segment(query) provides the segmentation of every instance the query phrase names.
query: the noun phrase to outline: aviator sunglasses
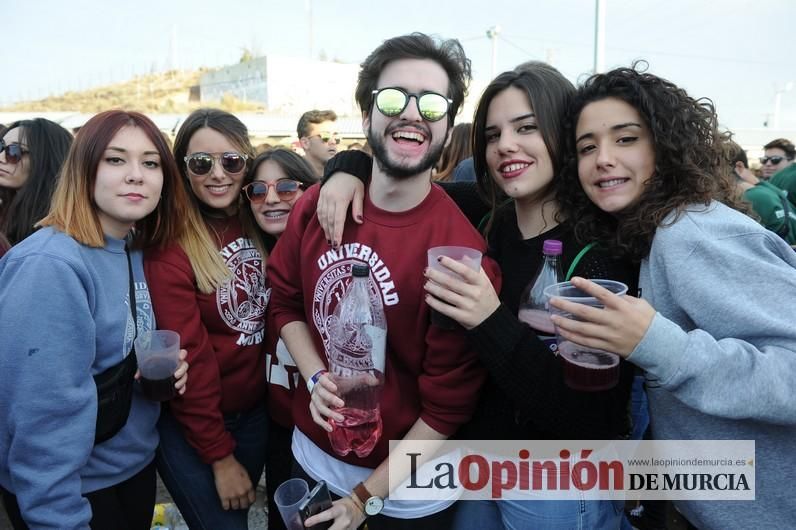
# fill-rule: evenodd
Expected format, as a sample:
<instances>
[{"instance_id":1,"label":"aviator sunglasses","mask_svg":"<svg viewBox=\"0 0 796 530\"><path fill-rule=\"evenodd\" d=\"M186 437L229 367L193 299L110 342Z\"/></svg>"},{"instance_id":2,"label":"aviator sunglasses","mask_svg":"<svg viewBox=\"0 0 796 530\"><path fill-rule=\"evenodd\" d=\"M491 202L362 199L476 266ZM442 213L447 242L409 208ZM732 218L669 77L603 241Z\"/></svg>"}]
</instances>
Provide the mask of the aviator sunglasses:
<instances>
[{"instance_id":1,"label":"aviator sunglasses","mask_svg":"<svg viewBox=\"0 0 796 530\"><path fill-rule=\"evenodd\" d=\"M763 157L759 158L761 165L765 166L770 161L773 165L777 165L786 159L789 160L791 159L784 156L769 156L767 157Z\"/></svg>"},{"instance_id":2,"label":"aviator sunglasses","mask_svg":"<svg viewBox=\"0 0 796 530\"><path fill-rule=\"evenodd\" d=\"M203 152L198 152L184 157L188 170L195 175L202 176L210 173L216 160L219 160L224 171L231 174L239 173L244 170L246 165L247 155L234 152L225 152L219 155L213 155Z\"/></svg>"},{"instance_id":3,"label":"aviator sunglasses","mask_svg":"<svg viewBox=\"0 0 796 530\"><path fill-rule=\"evenodd\" d=\"M254 181L242 188L246 196L251 203L257 204L266 200L270 188L272 185L280 200L287 202L294 198L297 193L302 187L302 183L295 180L285 179L272 184L262 181Z\"/></svg>"},{"instance_id":4,"label":"aviator sunglasses","mask_svg":"<svg viewBox=\"0 0 796 530\"><path fill-rule=\"evenodd\" d=\"M328 143L332 140L336 145L340 145L341 139L334 134L323 133L321 134L317 134L309 137L309 138L316 137L320 139L322 143Z\"/></svg>"},{"instance_id":5,"label":"aviator sunglasses","mask_svg":"<svg viewBox=\"0 0 796 530\"><path fill-rule=\"evenodd\" d=\"M29 153L29 151L25 150L17 143L6 144L5 140L0 139L0 153L5 152L6 162L10 164L17 164L21 159L23 155Z\"/></svg>"},{"instance_id":6,"label":"aviator sunglasses","mask_svg":"<svg viewBox=\"0 0 796 530\"><path fill-rule=\"evenodd\" d=\"M384 115L388 117L395 117L402 113L409 103L411 97L415 98L418 111L424 120L431 122L439 121L446 116L452 100L440 94L433 92L410 93L400 88L394 87L387 87L372 91L376 108Z\"/></svg>"}]
</instances>

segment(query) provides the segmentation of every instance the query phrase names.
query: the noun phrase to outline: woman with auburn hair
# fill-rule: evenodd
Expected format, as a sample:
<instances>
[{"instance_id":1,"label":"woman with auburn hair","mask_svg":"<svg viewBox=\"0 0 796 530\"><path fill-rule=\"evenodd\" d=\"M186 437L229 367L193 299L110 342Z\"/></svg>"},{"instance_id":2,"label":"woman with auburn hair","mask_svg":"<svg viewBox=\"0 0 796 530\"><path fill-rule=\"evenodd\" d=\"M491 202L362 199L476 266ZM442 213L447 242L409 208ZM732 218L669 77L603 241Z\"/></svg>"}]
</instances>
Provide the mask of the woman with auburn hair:
<instances>
[{"instance_id":1,"label":"woman with auburn hair","mask_svg":"<svg viewBox=\"0 0 796 530\"><path fill-rule=\"evenodd\" d=\"M155 498L155 450L158 444L157 423L161 404L146 399L133 379L136 366L132 346L137 334L156 327L143 266L141 249L165 245L180 236L188 199L180 187L178 169L156 126L148 118L136 112L108 111L89 119L69 152L47 216L38 224L43 228L16 245L0 261L0 440L0 484L6 509L15 529L37 528L149 529ZM183 361L177 373L177 388L184 392L188 365Z\"/></svg>"},{"instance_id":2,"label":"woman with auburn hair","mask_svg":"<svg viewBox=\"0 0 796 530\"><path fill-rule=\"evenodd\" d=\"M46 215L49 209L51 197L56 186L58 173L66 157L73 138L67 130L52 121L42 118L12 122L0 135L0 213L0 233L6 236L10 244L16 244L34 231L34 225Z\"/></svg>"},{"instance_id":3,"label":"woman with auburn hair","mask_svg":"<svg viewBox=\"0 0 796 530\"><path fill-rule=\"evenodd\" d=\"M640 298L615 296L585 279L572 279L577 285L603 301L604 309L589 308L554 298L550 303L577 316L582 321L554 317L562 337L581 344L614 352L645 370L653 439L690 439L755 440L757 482L754 502L674 501L678 509L696 528L705 529L766 527L790 528L796 512L788 470L796 464L793 447L796 436L796 304L796 255L786 242L740 212L724 147L726 136L718 132L716 112L710 100L697 100L669 81L638 70L633 66L591 76L575 96L568 121L568 142L574 155L558 189L559 202L581 237L597 241L611 252L640 262Z\"/></svg>"},{"instance_id":4,"label":"woman with auburn hair","mask_svg":"<svg viewBox=\"0 0 796 530\"><path fill-rule=\"evenodd\" d=\"M184 396L174 399L163 413L159 425L161 443L158 452L158 471L190 528L246 529L248 508L255 501L255 489L264 466L268 419L265 404L265 360L262 349L265 330L265 311L268 299L265 287L263 256L252 241L251 229L245 229L240 220L240 190L253 153L245 124L231 114L217 109L200 109L190 114L176 135L174 146L184 189L191 199L191 207L185 214L186 229L177 244L147 254L146 267L158 322L180 333L190 363L192 384Z\"/></svg>"}]
</instances>

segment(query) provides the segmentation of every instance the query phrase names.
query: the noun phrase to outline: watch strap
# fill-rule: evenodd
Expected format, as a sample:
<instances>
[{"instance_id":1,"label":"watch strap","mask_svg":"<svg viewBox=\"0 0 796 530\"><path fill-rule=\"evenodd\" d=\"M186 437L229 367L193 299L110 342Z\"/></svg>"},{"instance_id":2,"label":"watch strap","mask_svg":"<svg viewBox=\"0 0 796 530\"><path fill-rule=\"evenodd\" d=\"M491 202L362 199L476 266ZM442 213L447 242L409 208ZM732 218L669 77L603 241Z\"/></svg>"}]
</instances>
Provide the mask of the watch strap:
<instances>
[{"instance_id":1,"label":"watch strap","mask_svg":"<svg viewBox=\"0 0 796 530\"><path fill-rule=\"evenodd\" d=\"M363 506L363 511L365 505L370 498L373 497L362 482L360 482L353 488L353 492L359 500Z\"/></svg>"}]
</instances>

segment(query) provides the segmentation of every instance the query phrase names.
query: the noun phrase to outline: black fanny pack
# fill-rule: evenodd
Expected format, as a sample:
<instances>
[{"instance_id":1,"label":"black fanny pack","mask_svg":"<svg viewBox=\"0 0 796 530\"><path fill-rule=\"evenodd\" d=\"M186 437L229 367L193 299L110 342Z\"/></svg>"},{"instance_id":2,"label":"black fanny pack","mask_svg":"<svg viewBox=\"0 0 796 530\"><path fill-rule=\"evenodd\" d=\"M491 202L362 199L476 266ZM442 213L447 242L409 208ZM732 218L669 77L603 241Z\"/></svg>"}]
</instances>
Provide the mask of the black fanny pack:
<instances>
[{"instance_id":1,"label":"black fanny pack","mask_svg":"<svg viewBox=\"0 0 796 530\"><path fill-rule=\"evenodd\" d=\"M124 360L94 376L94 381L97 389L98 405L94 445L104 442L114 436L126 425L131 408L133 394L134 376L137 369L137 362L133 346ZM133 342L137 336L137 317L131 260L129 252L126 247L129 277L129 295L131 312L133 317L135 332Z\"/></svg>"}]
</instances>

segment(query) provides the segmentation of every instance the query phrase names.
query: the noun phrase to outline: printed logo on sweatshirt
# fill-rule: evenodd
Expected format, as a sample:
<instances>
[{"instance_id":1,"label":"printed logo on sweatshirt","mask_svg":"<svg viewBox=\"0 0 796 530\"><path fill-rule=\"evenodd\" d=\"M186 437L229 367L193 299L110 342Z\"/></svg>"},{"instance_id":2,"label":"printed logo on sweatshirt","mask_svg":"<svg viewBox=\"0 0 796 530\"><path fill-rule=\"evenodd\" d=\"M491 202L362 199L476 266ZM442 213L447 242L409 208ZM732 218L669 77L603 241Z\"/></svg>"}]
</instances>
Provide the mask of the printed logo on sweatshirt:
<instances>
[{"instance_id":1,"label":"printed logo on sweatshirt","mask_svg":"<svg viewBox=\"0 0 796 530\"><path fill-rule=\"evenodd\" d=\"M280 386L292 391L298 387L300 373L292 357L281 338L278 341L275 354L266 353L267 379L270 384Z\"/></svg>"},{"instance_id":2,"label":"printed logo on sweatshirt","mask_svg":"<svg viewBox=\"0 0 796 530\"><path fill-rule=\"evenodd\" d=\"M150 296L146 282L134 282L137 319L137 326L139 331L155 329L154 315ZM129 301L129 291L125 297L125 304L127 307L127 321L122 356L125 357L130 353L136 333L134 326L131 309Z\"/></svg>"},{"instance_id":3,"label":"printed logo on sweatshirt","mask_svg":"<svg viewBox=\"0 0 796 530\"><path fill-rule=\"evenodd\" d=\"M271 290L266 291L262 259L258 251L249 239L239 238L225 245L220 252L232 274L217 290L217 305L220 316L229 327L241 333L237 343L242 346L262 343L264 332L264 316Z\"/></svg>"},{"instance_id":4,"label":"printed logo on sweatshirt","mask_svg":"<svg viewBox=\"0 0 796 530\"><path fill-rule=\"evenodd\" d=\"M381 296L385 306L396 305L400 300L394 284L390 279L392 274L377 254L370 247L358 243L346 244L336 251L330 250L323 254L316 262L322 272L317 281L313 295L312 310L313 322L321 337L326 351L330 351L332 317L336 307L351 280L351 270L353 265L367 263L371 269L369 287L372 292Z\"/></svg>"}]
</instances>

